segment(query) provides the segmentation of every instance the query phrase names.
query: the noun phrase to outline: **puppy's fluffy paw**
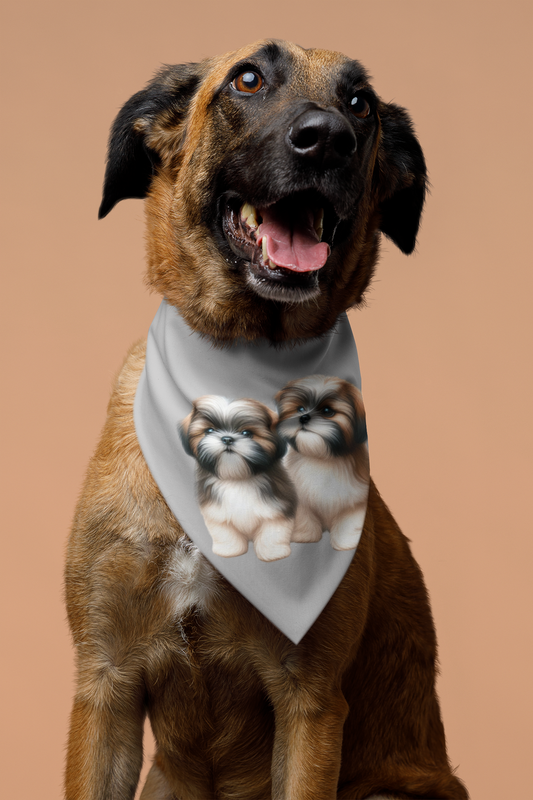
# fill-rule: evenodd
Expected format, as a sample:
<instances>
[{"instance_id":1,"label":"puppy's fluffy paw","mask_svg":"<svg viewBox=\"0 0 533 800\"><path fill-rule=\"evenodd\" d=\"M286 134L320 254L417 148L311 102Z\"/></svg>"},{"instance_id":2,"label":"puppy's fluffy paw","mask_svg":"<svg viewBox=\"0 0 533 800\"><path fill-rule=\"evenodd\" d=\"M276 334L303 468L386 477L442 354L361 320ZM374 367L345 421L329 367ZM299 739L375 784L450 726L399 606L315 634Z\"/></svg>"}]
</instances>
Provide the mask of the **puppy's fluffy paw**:
<instances>
[{"instance_id":1,"label":"puppy's fluffy paw","mask_svg":"<svg viewBox=\"0 0 533 800\"><path fill-rule=\"evenodd\" d=\"M255 553L258 558L263 561L273 561L282 559L288 557L291 553L291 549L289 545L285 544L266 544L261 541L256 541L254 544Z\"/></svg>"},{"instance_id":2,"label":"puppy's fluffy paw","mask_svg":"<svg viewBox=\"0 0 533 800\"><path fill-rule=\"evenodd\" d=\"M291 534L291 541L303 543L316 542L322 538L323 528L322 524L318 517L307 507L303 505L299 505L297 509L294 528Z\"/></svg>"},{"instance_id":3,"label":"puppy's fluffy paw","mask_svg":"<svg viewBox=\"0 0 533 800\"><path fill-rule=\"evenodd\" d=\"M248 549L248 542L240 539L234 541L214 542L212 549L213 554L223 557L234 557L242 555L246 553Z\"/></svg>"},{"instance_id":4,"label":"puppy's fluffy paw","mask_svg":"<svg viewBox=\"0 0 533 800\"><path fill-rule=\"evenodd\" d=\"M364 509L360 512L356 512L348 515L331 526L330 535L332 547L337 550L350 550L356 548L360 539L364 521L366 509Z\"/></svg>"}]
</instances>

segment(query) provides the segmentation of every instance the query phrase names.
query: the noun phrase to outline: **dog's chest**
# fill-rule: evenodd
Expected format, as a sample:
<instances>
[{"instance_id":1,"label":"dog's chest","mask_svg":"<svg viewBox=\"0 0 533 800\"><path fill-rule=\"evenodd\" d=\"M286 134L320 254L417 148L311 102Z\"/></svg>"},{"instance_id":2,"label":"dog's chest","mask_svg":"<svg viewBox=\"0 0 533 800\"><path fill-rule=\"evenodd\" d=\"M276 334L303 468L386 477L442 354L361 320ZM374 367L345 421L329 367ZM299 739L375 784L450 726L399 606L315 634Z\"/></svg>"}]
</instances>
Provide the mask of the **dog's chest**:
<instances>
[{"instance_id":1,"label":"dog's chest","mask_svg":"<svg viewBox=\"0 0 533 800\"><path fill-rule=\"evenodd\" d=\"M169 605L173 617L185 617L193 607L201 611L206 610L217 591L218 576L216 571L209 562L192 543L182 539L173 546L169 552L165 568L162 572L161 590Z\"/></svg>"},{"instance_id":2,"label":"dog's chest","mask_svg":"<svg viewBox=\"0 0 533 800\"><path fill-rule=\"evenodd\" d=\"M309 458L291 450L286 460L286 465L293 481L298 488L299 499L311 507L333 512L341 507L349 506L366 498L367 486L354 475L354 468L351 460L342 458L327 459Z\"/></svg>"},{"instance_id":3,"label":"dog's chest","mask_svg":"<svg viewBox=\"0 0 533 800\"><path fill-rule=\"evenodd\" d=\"M202 510L212 521L222 523L230 523L243 531L250 531L256 528L259 520L271 519L280 515L280 506L273 496L267 499L262 482L258 478L244 481L219 480L212 485L214 499L204 506Z\"/></svg>"}]
</instances>

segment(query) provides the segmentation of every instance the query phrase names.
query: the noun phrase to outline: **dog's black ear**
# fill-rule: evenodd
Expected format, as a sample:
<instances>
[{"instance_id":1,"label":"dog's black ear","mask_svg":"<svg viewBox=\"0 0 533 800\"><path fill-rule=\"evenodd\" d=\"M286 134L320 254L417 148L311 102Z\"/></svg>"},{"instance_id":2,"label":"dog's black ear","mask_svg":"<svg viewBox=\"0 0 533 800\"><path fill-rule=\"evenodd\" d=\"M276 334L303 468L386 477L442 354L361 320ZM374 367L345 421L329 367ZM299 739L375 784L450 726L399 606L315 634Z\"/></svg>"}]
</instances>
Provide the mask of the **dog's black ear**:
<instances>
[{"instance_id":1,"label":"dog's black ear","mask_svg":"<svg viewBox=\"0 0 533 800\"><path fill-rule=\"evenodd\" d=\"M98 215L99 219L105 217L120 200L131 198L144 198L149 189L153 173L159 161L157 153L146 145L146 134L151 121L164 111L168 117L168 122L178 125L186 111L190 100L200 80L199 64L188 64L164 67L146 87L128 100L119 113L112 127L109 140L108 155L103 192L103 196Z\"/></svg>"},{"instance_id":2,"label":"dog's black ear","mask_svg":"<svg viewBox=\"0 0 533 800\"><path fill-rule=\"evenodd\" d=\"M393 104L387 104L380 107L381 129L381 139L378 154L376 175L381 199L380 205L381 215L380 230L394 242L403 253L410 254L414 250L427 188L427 172L423 152L415 135L411 121L405 110Z\"/></svg>"}]
</instances>

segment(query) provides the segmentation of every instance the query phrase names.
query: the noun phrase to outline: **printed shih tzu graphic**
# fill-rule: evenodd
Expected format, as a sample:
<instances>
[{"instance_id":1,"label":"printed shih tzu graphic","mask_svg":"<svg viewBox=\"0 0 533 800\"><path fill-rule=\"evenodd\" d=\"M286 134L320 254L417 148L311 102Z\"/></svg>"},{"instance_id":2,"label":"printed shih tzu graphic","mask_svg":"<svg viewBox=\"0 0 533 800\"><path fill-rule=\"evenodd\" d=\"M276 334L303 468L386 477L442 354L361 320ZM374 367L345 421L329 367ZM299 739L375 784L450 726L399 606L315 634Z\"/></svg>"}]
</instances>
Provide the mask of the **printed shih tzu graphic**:
<instances>
[{"instance_id":1,"label":"printed shih tzu graphic","mask_svg":"<svg viewBox=\"0 0 533 800\"><path fill-rule=\"evenodd\" d=\"M365 517L369 478L368 454L364 408L360 392L352 384L337 378L314 375L289 383L276 396L279 418L264 404L252 399L231 400L220 395L209 395L195 399L191 412L179 427L182 443L187 453L196 459L196 486L199 506L213 541L213 554L226 557L242 555L252 540L257 557L266 562L290 556L290 542L317 542L327 530L334 549L349 550L357 547Z\"/></svg>"},{"instance_id":2,"label":"printed shih tzu graphic","mask_svg":"<svg viewBox=\"0 0 533 800\"><path fill-rule=\"evenodd\" d=\"M365 519L369 485L369 463L365 412L361 393L353 384L339 378L313 375L290 383L276 395L279 418L277 429L290 446L284 464L297 489L298 502L292 538L295 542L319 541L324 531L329 531L331 544L336 550L349 550L357 547Z\"/></svg>"},{"instance_id":3,"label":"printed shih tzu graphic","mask_svg":"<svg viewBox=\"0 0 533 800\"><path fill-rule=\"evenodd\" d=\"M249 541L253 541L256 556L263 561L278 560L289 555L297 501L295 488L280 460L287 450L287 444L276 431L276 416L268 407L254 400L246 399L231 401L222 396L210 395L194 400L192 413L183 421L180 430L182 441L187 452L197 459L196 481L198 500L208 530L213 540L213 554L226 557L237 556L247 552Z\"/></svg>"}]
</instances>

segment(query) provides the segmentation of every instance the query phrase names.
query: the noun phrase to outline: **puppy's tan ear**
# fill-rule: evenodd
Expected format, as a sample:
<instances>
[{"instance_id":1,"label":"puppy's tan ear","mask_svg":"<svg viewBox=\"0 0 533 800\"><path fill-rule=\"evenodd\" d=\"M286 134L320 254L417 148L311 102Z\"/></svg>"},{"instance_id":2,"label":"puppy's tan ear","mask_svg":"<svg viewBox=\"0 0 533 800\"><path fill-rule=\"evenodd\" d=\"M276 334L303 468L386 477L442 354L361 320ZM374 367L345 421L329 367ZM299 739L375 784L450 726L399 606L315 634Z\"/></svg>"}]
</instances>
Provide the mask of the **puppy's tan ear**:
<instances>
[{"instance_id":1,"label":"puppy's tan ear","mask_svg":"<svg viewBox=\"0 0 533 800\"><path fill-rule=\"evenodd\" d=\"M191 422L196 412L195 406L193 404L193 409L189 415L178 425L178 430L183 447L187 454L193 456L195 455L191 447L190 443L189 434L189 430Z\"/></svg>"},{"instance_id":2,"label":"puppy's tan ear","mask_svg":"<svg viewBox=\"0 0 533 800\"><path fill-rule=\"evenodd\" d=\"M378 153L375 176L378 186L381 216L380 230L396 244L403 253L410 254L414 250L428 183L425 159L408 114L405 110L393 104L380 104L379 113L381 124L381 138Z\"/></svg>"},{"instance_id":3,"label":"puppy's tan ear","mask_svg":"<svg viewBox=\"0 0 533 800\"><path fill-rule=\"evenodd\" d=\"M267 406L265 406L265 410L267 415L268 415L270 427L271 430L275 431L278 421L278 415L271 409Z\"/></svg>"},{"instance_id":4,"label":"puppy's tan ear","mask_svg":"<svg viewBox=\"0 0 533 800\"><path fill-rule=\"evenodd\" d=\"M146 134L152 121L162 114L167 115L173 124L178 125L183 118L201 78L201 64L188 64L164 67L146 87L128 100L119 113L113 125L110 136L102 202L99 209L98 219L104 218L120 200L131 198L144 198L148 192L153 174L159 163L159 155L146 145Z\"/></svg>"},{"instance_id":5,"label":"puppy's tan ear","mask_svg":"<svg viewBox=\"0 0 533 800\"><path fill-rule=\"evenodd\" d=\"M267 407L270 418L270 429L272 434L274 435L276 444L275 459L282 459L286 454L288 447L288 443L284 437L279 432L278 428L280 421L278 414L277 414Z\"/></svg>"},{"instance_id":6,"label":"puppy's tan ear","mask_svg":"<svg viewBox=\"0 0 533 800\"><path fill-rule=\"evenodd\" d=\"M355 420L353 432L353 444L357 445L362 444L367 441L366 414L362 395L359 389L348 381L346 381L345 387L355 411Z\"/></svg>"},{"instance_id":7,"label":"puppy's tan ear","mask_svg":"<svg viewBox=\"0 0 533 800\"><path fill-rule=\"evenodd\" d=\"M275 401L279 416L281 414L283 398L287 387L285 387L277 393L274 397L274 401Z\"/></svg>"}]
</instances>

